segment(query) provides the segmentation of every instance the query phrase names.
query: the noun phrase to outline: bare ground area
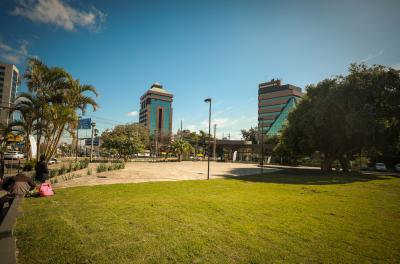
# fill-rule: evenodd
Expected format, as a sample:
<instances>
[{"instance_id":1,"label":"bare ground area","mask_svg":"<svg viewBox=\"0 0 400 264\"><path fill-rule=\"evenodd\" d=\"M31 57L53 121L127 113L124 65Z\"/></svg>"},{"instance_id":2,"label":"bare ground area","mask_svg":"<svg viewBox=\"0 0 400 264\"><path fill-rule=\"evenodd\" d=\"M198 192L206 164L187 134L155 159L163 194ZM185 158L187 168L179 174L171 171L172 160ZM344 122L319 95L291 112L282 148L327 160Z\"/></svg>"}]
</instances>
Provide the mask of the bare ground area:
<instances>
[{"instance_id":1,"label":"bare ground area","mask_svg":"<svg viewBox=\"0 0 400 264\"><path fill-rule=\"evenodd\" d=\"M61 182L54 185L56 187L61 188L79 186L86 186L121 183L132 183L156 181L169 181L192 180L207 179L207 162L200 162L184 161L182 162L164 162L160 163L142 162L134 162L126 163L125 169L99 173L95 173L95 168L92 175L85 175L79 178L75 178L65 182ZM259 173L260 169L257 165L253 164L231 163L227 163L211 162L210 167L210 179L227 177L228 176L241 176ZM281 170L279 169L265 168L264 172L270 171L271 172Z\"/></svg>"}]
</instances>

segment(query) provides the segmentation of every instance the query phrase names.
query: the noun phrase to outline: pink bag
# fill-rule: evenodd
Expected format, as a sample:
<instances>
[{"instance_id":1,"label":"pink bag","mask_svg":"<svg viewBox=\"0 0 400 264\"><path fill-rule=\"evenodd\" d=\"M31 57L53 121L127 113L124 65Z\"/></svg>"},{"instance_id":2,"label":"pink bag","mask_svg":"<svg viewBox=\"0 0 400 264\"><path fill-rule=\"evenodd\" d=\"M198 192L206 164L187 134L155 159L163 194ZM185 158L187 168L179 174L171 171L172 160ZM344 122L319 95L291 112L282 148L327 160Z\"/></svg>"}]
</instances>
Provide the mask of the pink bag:
<instances>
[{"instance_id":1,"label":"pink bag","mask_svg":"<svg viewBox=\"0 0 400 264\"><path fill-rule=\"evenodd\" d=\"M53 191L50 183L42 183L39 187L39 194L41 197L50 196L54 195L54 192Z\"/></svg>"}]
</instances>

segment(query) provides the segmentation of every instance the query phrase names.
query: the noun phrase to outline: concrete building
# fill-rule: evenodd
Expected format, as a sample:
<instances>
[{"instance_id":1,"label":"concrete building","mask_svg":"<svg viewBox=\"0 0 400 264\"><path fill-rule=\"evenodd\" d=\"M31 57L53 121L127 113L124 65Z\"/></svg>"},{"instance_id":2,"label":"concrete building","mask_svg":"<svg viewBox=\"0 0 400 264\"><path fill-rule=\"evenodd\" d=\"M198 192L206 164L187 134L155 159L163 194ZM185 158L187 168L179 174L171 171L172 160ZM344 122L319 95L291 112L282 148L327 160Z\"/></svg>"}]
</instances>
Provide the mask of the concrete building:
<instances>
[{"instance_id":1,"label":"concrete building","mask_svg":"<svg viewBox=\"0 0 400 264\"><path fill-rule=\"evenodd\" d=\"M273 79L269 82L259 84L258 97L258 107L259 127L268 135L274 135L279 134L288 116L288 114L296 105L300 101L303 94L301 88L288 84L282 85L280 80Z\"/></svg>"},{"instance_id":2,"label":"concrete building","mask_svg":"<svg viewBox=\"0 0 400 264\"><path fill-rule=\"evenodd\" d=\"M164 89L162 85L158 83L154 83L148 91L146 91L140 99L140 110L139 123L147 127L151 136L157 135L153 138L156 138L158 142L162 143L166 143L170 140L172 132L172 113L173 111L172 106L173 98L173 94Z\"/></svg>"},{"instance_id":3,"label":"concrete building","mask_svg":"<svg viewBox=\"0 0 400 264\"><path fill-rule=\"evenodd\" d=\"M16 66L11 64L8 64L0 62L0 99L1 103L0 108L0 122L3 126L7 126L12 119L10 115L10 109L14 104L16 96L18 81L19 76L19 72Z\"/></svg>"}]
</instances>

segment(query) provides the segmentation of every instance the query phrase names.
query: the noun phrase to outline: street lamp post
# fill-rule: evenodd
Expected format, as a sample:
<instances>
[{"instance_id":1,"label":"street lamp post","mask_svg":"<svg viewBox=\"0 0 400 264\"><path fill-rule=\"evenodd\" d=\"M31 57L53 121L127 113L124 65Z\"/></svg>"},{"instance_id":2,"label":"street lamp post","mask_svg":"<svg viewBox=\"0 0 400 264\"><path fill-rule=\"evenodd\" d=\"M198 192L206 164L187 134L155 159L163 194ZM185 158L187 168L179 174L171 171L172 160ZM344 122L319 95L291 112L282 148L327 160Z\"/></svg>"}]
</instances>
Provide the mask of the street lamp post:
<instances>
[{"instance_id":1,"label":"street lamp post","mask_svg":"<svg viewBox=\"0 0 400 264\"><path fill-rule=\"evenodd\" d=\"M78 158L78 153L79 149L78 151L79 134L79 128L81 120L81 116L79 116L78 119L76 134L77 135L76 148L76 157L75 161L77 162Z\"/></svg>"},{"instance_id":2,"label":"street lamp post","mask_svg":"<svg viewBox=\"0 0 400 264\"><path fill-rule=\"evenodd\" d=\"M261 176L263 175L263 171L264 155L264 142L263 138L264 133L263 128L263 124L264 118L259 118L259 121L261 121L261 131L260 129L261 133L261 165L260 163L261 171Z\"/></svg>"},{"instance_id":3,"label":"street lamp post","mask_svg":"<svg viewBox=\"0 0 400 264\"><path fill-rule=\"evenodd\" d=\"M94 134L95 122L92 122L91 125L91 141L90 156L90 162L92 162L93 154L93 146Z\"/></svg>"},{"instance_id":4,"label":"street lamp post","mask_svg":"<svg viewBox=\"0 0 400 264\"><path fill-rule=\"evenodd\" d=\"M210 98L206 98L204 101L204 102L209 103L209 131L208 136L209 134L208 147L208 163L207 180L211 179L210 178L210 162L211 146L210 142L211 134L211 105L212 99Z\"/></svg>"}]
</instances>

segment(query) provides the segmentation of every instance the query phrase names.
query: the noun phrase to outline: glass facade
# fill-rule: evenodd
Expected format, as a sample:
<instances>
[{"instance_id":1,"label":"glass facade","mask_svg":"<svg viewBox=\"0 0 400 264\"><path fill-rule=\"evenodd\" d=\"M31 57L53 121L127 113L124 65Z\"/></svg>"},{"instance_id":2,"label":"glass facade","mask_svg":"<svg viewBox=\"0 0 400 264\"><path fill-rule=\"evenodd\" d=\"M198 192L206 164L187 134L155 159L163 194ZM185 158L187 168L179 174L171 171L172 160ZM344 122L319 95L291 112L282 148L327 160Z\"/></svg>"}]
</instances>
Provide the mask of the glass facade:
<instances>
[{"instance_id":1,"label":"glass facade","mask_svg":"<svg viewBox=\"0 0 400 264\"><path fill-rule=\"evenodd\" d=\"M157 134L157 137L160 137L160 141L161 143L164 137L164 140L169 140L172 132L172 107L173 95L163 88L161 84L155 83L151 87L141 98L140 106L141 106L139 118L139 123L143 125L148 128L149 133L152 135Z\"/></svg>"},{"instance_id":2,"label":"glass facade","mask_svg":"<svg viewBox=\"0 0 400 264\"><path fill-rule=\"evenodd\" d=\"M289 84L281 85L281 81L272 79L269 83L263 83L259 85L259 112L258 116L260 120L259 125L263 132L270 136L279 134L284 126L291 110L295 108L297 103L302 97L301 88Z\"/></svg>"}]
</instances>

